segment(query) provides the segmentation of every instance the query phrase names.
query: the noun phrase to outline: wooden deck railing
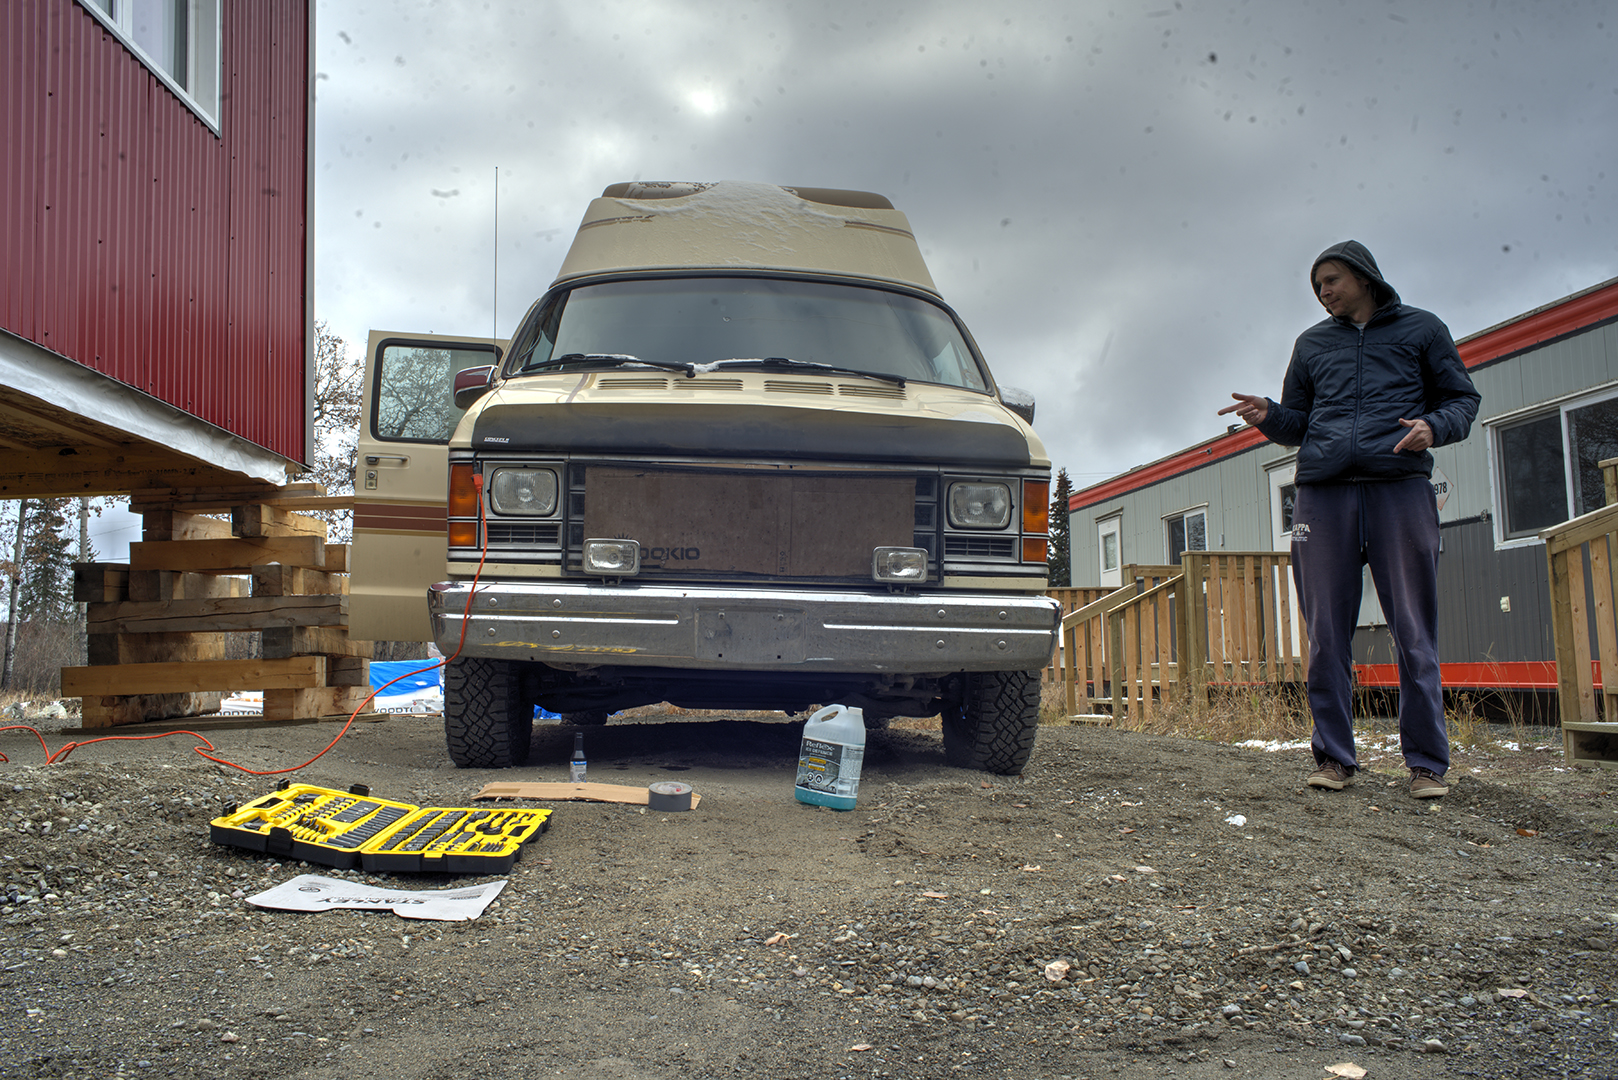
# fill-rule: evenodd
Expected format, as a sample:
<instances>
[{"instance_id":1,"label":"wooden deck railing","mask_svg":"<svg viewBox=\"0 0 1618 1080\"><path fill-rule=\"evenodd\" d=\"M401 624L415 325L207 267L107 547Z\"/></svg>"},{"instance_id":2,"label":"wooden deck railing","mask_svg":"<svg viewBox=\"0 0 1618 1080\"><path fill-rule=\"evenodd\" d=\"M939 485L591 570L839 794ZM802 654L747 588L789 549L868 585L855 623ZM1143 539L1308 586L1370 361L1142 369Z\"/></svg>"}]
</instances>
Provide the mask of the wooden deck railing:
<instances>
[{"instance_id":1,"label":"wooden deck railing","mask_svg":"<svg viewBox=\"0 0 1618 1080\"><path fill-rule=\"evenodd\" d=\"M1191 702L1206 701L1209 686L1246 683L1267 684L1302 681L1306 672L1306 643L1291 602L1288 554L1273 552L1214 553L1185 552L1182 566L1133 566L1124 568L1125 586L1114 591L1066 590L1063 597L1062 642L1056 674L1063 681L1068 716L1092 714L1104 703L1115 720L1127 715L1133 723L1186 694Z\"/></svg>"},{"instance_id":2,"label":"wooden deck railing","mask_svg":"<svg viewBox=\"0 0 1618 1080\"><path fill-rule=\"evenodd\" d=\"M1188 579L1203 582L1200 597L1205 617L1190 619L1187 661L1190 670L1204 677L1208 684L1274 684L1305 681L1307 673L1307 638L1300 618L1295 617L1290 577L1290 555L1282 552L1187 552L1182 557Z\"/></svg>"},{"instance_id":3,"label":"wooden deck railing","mask_svg":"<svg viewBox=\"0 0 1618 1080\"><path fill-rule=\"evenodd\" d=\"M1610 504L1542 532L1548 562L1557 666L1559 709L1564 726L1571 722L1589 724L1618 717L1618 679L1618 626L1614 610L1614 552L1618 552L1618 505Z\"/></svg>"}]
</instances>

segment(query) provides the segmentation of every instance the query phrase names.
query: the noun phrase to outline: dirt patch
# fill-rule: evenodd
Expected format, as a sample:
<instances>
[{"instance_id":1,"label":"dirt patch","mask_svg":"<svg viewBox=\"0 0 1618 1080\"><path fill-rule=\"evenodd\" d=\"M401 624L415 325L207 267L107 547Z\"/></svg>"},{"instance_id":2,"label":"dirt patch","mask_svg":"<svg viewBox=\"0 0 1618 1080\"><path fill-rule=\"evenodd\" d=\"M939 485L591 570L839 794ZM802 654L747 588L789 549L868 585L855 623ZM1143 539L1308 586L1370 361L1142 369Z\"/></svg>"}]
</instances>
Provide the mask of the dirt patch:
<instances>
[{"instance_id":1,"label":"dirt patch","mask_svg":"<svg viewBox=\"0 0 1618 1080\"><path fill-rule=\"evenodd\" d=\"M1023 777L996 777L947 767L936 725L906 724L871 734L858 808L846 814L796 804L791 788L801 725L770 714L716 720L649 712L585 730L593 780L636 785L678 777L703 793L701 808L685 815L598 804L554 803L554 827L518 861L498 902L473 924L417 923L378 912L279 913L249 907L243 898L310 869L209 843L208 819L275 784L197 758L192 737L90 745L50 767L29 735L0 733L0 926L0 1047L11 1075L63 1077L646 1077L692 1076L1323 1077L1328 1065L1356 1062L1374 1077L1613 1076L1618 848L1612 772L1563 770L1559 751L1529 748L1461 756L1449 797L1427 806L1410 799L1395 764L1374 764L1340 794L1305 788L1306 751L1273 752L1094 728L1046 727ZM453 769L436 721L397 717L356 727L333 751L294 778L423 805L459 805L487 781L564 779L574 727L539 727L529 767L501 773ZM220 755L256 770L297 765L330 741L334 725L209 731ZM333 873L391 887L445 886L483 879Z\"/></svg>"}]
</instances>

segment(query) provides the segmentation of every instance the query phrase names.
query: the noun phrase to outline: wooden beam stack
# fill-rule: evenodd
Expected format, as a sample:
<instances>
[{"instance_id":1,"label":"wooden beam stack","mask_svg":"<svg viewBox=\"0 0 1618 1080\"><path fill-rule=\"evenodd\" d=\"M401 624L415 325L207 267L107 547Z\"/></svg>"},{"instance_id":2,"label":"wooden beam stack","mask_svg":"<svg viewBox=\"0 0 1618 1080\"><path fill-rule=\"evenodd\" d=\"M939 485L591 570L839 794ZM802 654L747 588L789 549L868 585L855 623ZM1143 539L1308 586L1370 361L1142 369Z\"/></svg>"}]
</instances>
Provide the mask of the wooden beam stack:
<instances>
[{"instance_id":1,"label":"wooden beam stack","mask_svg":"<svg viewBox=\"0 0 1618 1080\"><path fill-rule=\"evenodd\" d=\"M326 522L297 510L351 507L351 497L326 497L317 484L270 489L137 492L130 508L143 516L143 540L131 544L129 564L75 564L75 599L88 604L89 666L62 669L63 694L82 698L84 727L103 727L216 713L226 692L263 690L265 720L347 716L368 695L371 643L348 638L347 545L328 544ZM229 634L259 634L259 659L227 659Z\"/></svg>"}]
</instances>

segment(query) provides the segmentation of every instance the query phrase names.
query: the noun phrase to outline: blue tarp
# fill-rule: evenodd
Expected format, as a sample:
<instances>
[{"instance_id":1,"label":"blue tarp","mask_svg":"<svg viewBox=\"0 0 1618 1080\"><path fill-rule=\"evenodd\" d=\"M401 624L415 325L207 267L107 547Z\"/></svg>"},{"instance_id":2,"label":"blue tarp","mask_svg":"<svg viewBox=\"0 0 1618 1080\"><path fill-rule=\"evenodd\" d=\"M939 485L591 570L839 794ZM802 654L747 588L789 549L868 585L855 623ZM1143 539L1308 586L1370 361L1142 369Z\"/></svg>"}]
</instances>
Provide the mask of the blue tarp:
<instances>
[{"instance_id":1,"label":"blue tarp","mask_svg":"<svg viewBox=\"0 0 1618 1080\"><path fill-rule=\"evenodd\" d=\"M376 691L393 679L400 678L388 688L383 696L396 696L434 694L441 693L443 668L430 660L387 662L372 661L370 665L370 685ZM559 719L559 715L536 707L536 716L541 719Z\"/></svg>"},{"instance_id":2,"label":"blue tarp","mask_svg":"<svg viewBox=\"0 0 1618 1080\"><path fill-rule=\"evenodd\" d=\"M370 685L377 690L392 680L399 678L385 692L385 696L433 694L439 693L442 683L442 667L434 660L382 662L374 661L370 664Z\"/></svg>"}]
</instances>

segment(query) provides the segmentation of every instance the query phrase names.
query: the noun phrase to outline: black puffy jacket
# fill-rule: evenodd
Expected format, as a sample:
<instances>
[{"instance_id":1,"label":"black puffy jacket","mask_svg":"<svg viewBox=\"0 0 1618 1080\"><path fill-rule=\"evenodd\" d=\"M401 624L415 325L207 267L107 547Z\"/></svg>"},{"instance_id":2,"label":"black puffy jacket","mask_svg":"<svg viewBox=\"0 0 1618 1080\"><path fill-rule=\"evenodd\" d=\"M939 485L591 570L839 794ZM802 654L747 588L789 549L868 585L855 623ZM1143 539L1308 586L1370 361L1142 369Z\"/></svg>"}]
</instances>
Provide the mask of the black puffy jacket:
<instances>
[{"instance_id":1,"label":"black puffy jacket","mask_svg":"<svg viewBox=\"0 0 1618 1080\"><path fill-rule=\"evenodd\" d=\"M1259 430L1273 442L1298 448L1295 483L1393 480L1432 475L1432 454L1393 451L1409 430L1397 421L1424 419L1432 430L1435 447L1465 439L1481 401L1445 324L1430 312L1403 305L1396 291L1383 279L1369 250L1352 240L1323 251L1310 270L1327 260L1342 261L1370 281L1379 306L1363 330L1344 318L1331 317L1307 329L1296 341L1279 403L1272 400Z\"/></svg>"}]
</instances>

